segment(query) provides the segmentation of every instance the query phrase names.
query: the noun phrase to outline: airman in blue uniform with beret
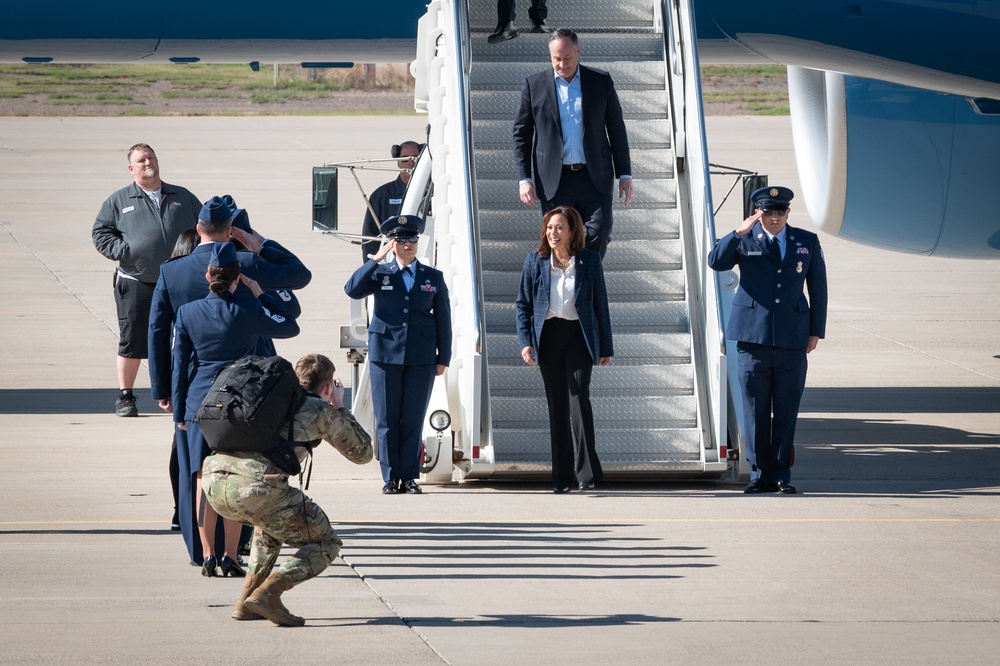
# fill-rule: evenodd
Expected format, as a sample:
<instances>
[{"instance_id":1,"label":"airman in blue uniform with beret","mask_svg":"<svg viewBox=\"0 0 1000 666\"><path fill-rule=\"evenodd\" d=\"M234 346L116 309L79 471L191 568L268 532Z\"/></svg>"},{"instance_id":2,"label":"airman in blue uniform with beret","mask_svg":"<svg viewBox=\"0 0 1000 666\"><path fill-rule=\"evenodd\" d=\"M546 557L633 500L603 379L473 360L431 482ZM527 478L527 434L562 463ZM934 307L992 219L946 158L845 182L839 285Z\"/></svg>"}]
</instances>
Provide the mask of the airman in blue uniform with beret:
<instances>
[{"instance_id":1,"label":"airman in blue uniform with beret","mask_svg":"<svg viewBox=\"0 0 1000 666\"><path fill-rule=\"evenodd\" d=\"M719 272L739 267L740 277L739 288L733 300L726 332L726 338L737 341L739 373L743 404L743 427L748 448L747 459L751 466L751 480L744 493L779 492L792 495L797 491L790 483L794 452L793 442L799 405L805 384L808 355L825 335L828 298L826 268L818 237L814 234L787 224L793 192L789 188L770 186L753 191L750 198L756 210L736 230L720 239L707 258L710 267Z\"/></svg>"},{"instance_id":2,"label":"airman in blue uniform with beret","mask_svg":"<svg viewBox=\"0 0 1000 666\"><path fill-rule=\"evenodd\" d=\"M377 432L384 493L421 493L420 487L415 483L420 467L419 452L424 420L435 376L443 374L450 362L452 350L451 312L448 291L442 272L416 261L417 244L425 222L417 216L403 215L389 218L380 225L380 232L389 239L374 256L357 269L345 285L347 295L355 299L374 296L374 305L368 332L368 364ZM394 260L381 264L391 250L395 256Z\"/></svg>"}]
</instances>

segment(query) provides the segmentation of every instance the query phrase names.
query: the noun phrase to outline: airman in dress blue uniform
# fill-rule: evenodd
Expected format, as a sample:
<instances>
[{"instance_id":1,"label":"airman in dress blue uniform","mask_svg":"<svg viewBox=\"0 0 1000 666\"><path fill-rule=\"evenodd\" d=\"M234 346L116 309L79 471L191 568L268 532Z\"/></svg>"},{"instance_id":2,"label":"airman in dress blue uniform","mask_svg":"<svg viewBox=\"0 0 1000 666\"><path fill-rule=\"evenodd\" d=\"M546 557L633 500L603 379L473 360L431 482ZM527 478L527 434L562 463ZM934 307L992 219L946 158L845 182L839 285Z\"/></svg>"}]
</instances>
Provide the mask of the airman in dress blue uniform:
<instances>
[{"instance_id":1,"label":"airman in dress blue uniform","mask_svg":"<svg viewBox=\"0 0 1000 666\"><path fill-rule=\"evenodd\" d=\"M263 238L248 229L231 230L237 212L229 195L208 200L199 211L197 229L201 241L190 254L170 260L162 264L153 294L148 327L148 362L153 400L167 413L178 407L172 403L171 354L172 328L179 308L193 301L204 299L210 293L205 274L213 254L223 244L229 245L230 235L245 240L258 251L236 251L241 274L258 281L263 290L293 289L305 287L311 281L311 273L297 257L272 240ZM178 509L178 522L192 563L199 564L203 560L198 534L197 516L188 498L182 498L184 510ZM258 338L255 354L268 356L274 355L274 346L269 337ZM185 430L174 429L179 455L187 449ZM273 292L293 320L299 314L279 292ZM241 283L234 294L238 297L252 297L250 289ZM189 480L180 478L179 487L184 486L186 494ZM248 530L243 541L248 541L251 535Z\"/></svg>"},{"instance_id":2,"label":"airman in dress blue uniform","mask_svg":"<svg viewBox=\"0 0 1000 666\"><path fill-rule=\"evenodd\" d=\"M417 243L425 223L419 216L393 216L381 224L380 232L390 240L351 276L345 286L346 295L356 299L374 296L374 306L369 327L368 354L374 413L376 417L380 464L384 482L383 493L421 493L415 479L419 476L421 435L435 375L443 374L451 359L452 346L451 313L448 291L442 272L416 261ZM396 260L384 264L380 263L392 250Z\"/></svg>"},{"instance_id":3,"label":"airman in dress blue uniform","mask_svg":"<svg viewBox=\"0 0 1000 666\"><path fill-rule=\"evenodd\" d=\"M171 399L173 419L178 429L179 485L179 514L183 534L192 562L203 564L205 575L215 574L213 553L205 551L205 534L199 537L196 527L200 512L195 508L194 495L198 488L195 479L209 450L200 429L193 419L218 372L232 361L254 352L259 337L290 338L298 334L299 328L280 301L262 292L259 284L235 270L236 282L222 287L212 283L212 293L178 307L174 321L171 365ZM232 243L210 243L209 270L240 263ZM233 292L240 281L247 285L252 293L244 298ZM214 534L215 524L207 512L203 527L207 534ZM235 558L236 552L228 552L230 558Z\"/></svg>"},{"instance_id":4,"label":"airman in dress blue uniform","mask_svg":"<svg viewBox=\"0 0 1000 666\"><path fill-rule=\"evenodd\" d=\"M748 448L747 459L751 466L751 481L744 493L777 492L793 494L797 491L790 483L794 452L793 441L799 407L807 372L807 355L825 335L828 298L826 268L818 237L813 233L789 226L787 222L793 192L788 188L771 186L758 189L750 195L756 211L733 232L720 239L707 258L710 267L720 272L739 266L740 284L733 301L726 332L726 338L737 341L739 373L743 404L743 427Z\"/></svg>"}]
</instances>

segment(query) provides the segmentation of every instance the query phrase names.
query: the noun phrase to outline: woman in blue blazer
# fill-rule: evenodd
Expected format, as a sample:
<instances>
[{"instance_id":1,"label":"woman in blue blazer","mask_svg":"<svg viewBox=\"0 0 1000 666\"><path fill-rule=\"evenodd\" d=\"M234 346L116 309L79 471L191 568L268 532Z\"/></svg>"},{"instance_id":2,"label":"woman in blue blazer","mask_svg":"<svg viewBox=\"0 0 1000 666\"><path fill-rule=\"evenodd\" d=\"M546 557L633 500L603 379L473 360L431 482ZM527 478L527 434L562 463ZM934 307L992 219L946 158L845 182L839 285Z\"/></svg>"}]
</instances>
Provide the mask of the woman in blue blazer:
<instances>
[{"instance_id":1,"label":"woman in blue blazer","mask_svg":"<svg viewBox=\"0 0 1000 666\"><path fill-rule=\"evenodd\" d=\"M186 441L186 450L179 451L180 475L179 511L182 524L204 511L200 529L200 544L192 537L187 545L193 562L200 562L198 555L204 555L202 575L215 576L220 565L224 575L246 576L235 560L241 525L225 520L225 552L219 560L213 552L217 515L207 502L196 508L195 493L201 498L200 487L201 467L209 451L200 429L193 420L219 370L239 358L254 353L259 337L290 338L298 334L299 328L280 300L262 292L257 282L241 274L236 251L232 243L214 243L206 275L210 292L205 298L189 302L178 309L174 323L174 341L172 353L172 409L177 428L186 432L186 437L178 437L178 445ZM241 281L248 286L255 297L236 297L233 292Z\"/></svg>"},{"instance_id":2,"label":"woman in blue blazer","mask_svg":"<svg viewBox=\"0 0 1000 666\"><path fill-rule=\"evenodd\" d=\"M522 358L528 365L538 365L542 375L549 411L553 485L555 493L566 493L575 482L581 490L589 490L604 477L596 452L594 422L589 390L593 365L609 365L614 354L609 310L601 258L597 252L585 249L585 234L582 218L574 208L559 206L544 213L538 251L528 254L523 266L520 289L516 302L517 328Z\"/></svg>"}]
</instances>

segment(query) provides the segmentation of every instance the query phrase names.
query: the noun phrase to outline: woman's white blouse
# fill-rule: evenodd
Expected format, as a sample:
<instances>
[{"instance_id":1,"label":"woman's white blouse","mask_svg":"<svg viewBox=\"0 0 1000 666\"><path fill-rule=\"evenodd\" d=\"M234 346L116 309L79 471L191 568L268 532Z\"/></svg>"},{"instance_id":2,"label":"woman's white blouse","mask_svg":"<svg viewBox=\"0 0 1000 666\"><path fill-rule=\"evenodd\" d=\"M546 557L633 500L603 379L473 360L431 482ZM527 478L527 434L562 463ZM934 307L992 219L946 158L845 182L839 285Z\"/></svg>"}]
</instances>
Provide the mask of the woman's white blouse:
<instances>
[{"instance_id":1,"label":"woman's white blouse","mask_svg":"<svg viewBox=\"0 0 1000 666\"><path fill-rule=\"evenodd\" d=\"M579 318L575 305L575 292L576 258L571 258L570 265L565 271L556 267L554 263L554 255L550 255L550 293L548 309L545 316L546 320L556 317L568 320L578 320Z\"/></svg>"}]
</instances>

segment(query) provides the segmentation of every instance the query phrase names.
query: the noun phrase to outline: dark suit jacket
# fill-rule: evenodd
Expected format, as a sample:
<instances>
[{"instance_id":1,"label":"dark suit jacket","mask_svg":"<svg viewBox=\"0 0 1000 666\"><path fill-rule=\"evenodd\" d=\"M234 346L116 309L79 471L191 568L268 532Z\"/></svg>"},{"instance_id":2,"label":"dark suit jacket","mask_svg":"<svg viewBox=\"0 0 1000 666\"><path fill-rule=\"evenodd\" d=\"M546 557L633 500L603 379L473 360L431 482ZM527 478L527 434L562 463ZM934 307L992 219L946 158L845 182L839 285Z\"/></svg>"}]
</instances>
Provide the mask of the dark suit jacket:
<instances>
[{"instance_id":1,"label":"dark suit jacket","mask_svg":"<svg viewBox=\"0 0 1000 666\"><path fill-rule=\"evenodd\" d=\"M614 353L609 309L601 258L597 252L585 249L573 259L576 263L575 288L575 304L589 352L595 366L601 357L612 357ZM551 265L548 257L542 258L536 251L528 255L523 265L520 288L515 304L519 347L532 346L537 352L549 303L551 283Z\"/></svg>"},{"instance_id":2,"label":"dark suit jacket","mask_svg":"<svg viewBox=\"0 0 1000 666\"><path fill-rule=\"evenodd\" d=\"M369 326L368 357L372 362L403 365L449 365L452 351L451 309L447 287L440 271L416 261L417 271L412 289L408 293L396 262L377 264L369 258L351 277L345 286L345 292L354 300L374 295L374 306Z\"/></svg>"},{"instance_id":3,"label":"dark suit jacket","mask_svg":"<svg viewBox=\"0 0 1000 666\"><path fill-rule=\"evenodd\" d=\"M818 237L812 233L786 225L786 251L781 263L766 250L767 238L759 222L741 238L733 232L720 239L708 256L709 267L720 271L739 266L740 272L739 288L733 300L726 332L727 339L785 348L799 349L807 347L809 336L825 337L828 298L826 268Z\"/></svg>"},{"instance_id":4,"label":"dark suit jacket","mask_svg":"<svg viewBox=\"0 0 1000 666\"><path fill-rule=\"evenodd\" d=\"M210 293L205 275L212 252L213 242L200 243L189 255L170 260L162 264L152 299L148 332L148 363L151 381L152 396L155 401L171 396L171 330L178 309L187 303L204 298ZM241 273L257 281L265 292L280 289L301 289L311 281L311 273L300 260L275 241L266 240L259 256L253 252L241 251L237 252ZM249 289L240 283L235 294L240 297L253 297Z\"/></svg>"},{"instance_id":5,"label":"dark suit jacket","mask_svg":"<svg viewBox=\"0 0 1000 666\"><path fill-rule=\"evenodd\" d=\"M553 70L549 70L527 77L522 85L520 106L516 114L513 131L513 151L519 180L533 178L539 197L544 200L555 196L562 173L563 140ZM601 194L613 195L615 177L632 174L627 136L621 105L611 78L607 72L580 65L584 149L588 171L595 187Z\"/></svg>"}]
</instances>

